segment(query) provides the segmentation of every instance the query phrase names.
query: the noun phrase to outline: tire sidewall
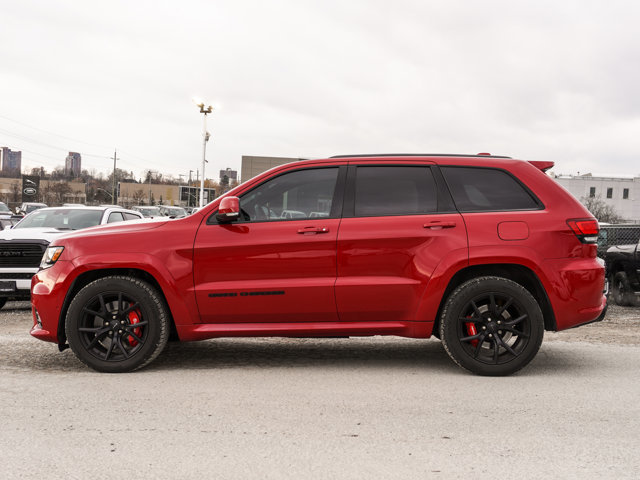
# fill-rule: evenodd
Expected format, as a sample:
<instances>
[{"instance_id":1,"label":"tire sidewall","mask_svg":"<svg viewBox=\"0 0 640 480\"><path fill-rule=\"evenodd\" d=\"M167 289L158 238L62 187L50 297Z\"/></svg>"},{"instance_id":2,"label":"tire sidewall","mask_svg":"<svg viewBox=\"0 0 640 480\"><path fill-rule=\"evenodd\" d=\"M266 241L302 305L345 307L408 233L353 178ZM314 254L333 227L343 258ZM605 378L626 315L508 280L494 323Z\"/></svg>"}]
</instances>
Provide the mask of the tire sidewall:
<instances>
[{"instance_id":1,"label":"tire sidewall","mask_svg":"<svg viewBox=\"0 0 640 480\"><path fill-rule=\"evenodd\" d=\"M70 347L76 356L89 367L101 372L118 373L132 371L144 366L156 357L167 343L168 321L166 311L156 291L148 284L141 280L123 276L112 276L93 281L79 291L73 299L68 309L65 321L66 334ZM107 361L94 356L85 346L78 331L82 317L82 309L99 294L114 293L122 292L132 298L138 303L143 319L147 320L147 336L143 345L130 358L119 361Z\"/></svg>"},{"instance_id":2,"label":"tire sidewall","mask_svg":"<svg viewBox=\"0 0 640 480\"><path fill-rule=\"evenodd\" d=\"M629 294L630 286L625 272L619 271L613 276L612 281L612 296L615 303L620 306L625 306L630 303ZM619 285L622 285L622 290L620 290Z\"/></svg>"},{"instance_id":3,"label":"tire sidewall","mask_svg":"<svg viewBox=\"0 0 640 480\"><path fill-rule=\"evenodd\" d=\"M481 277L467 281L460 286L448 297L441 316L440 331L441 340L449 356L460 366L476 374L491 376L502 376L514 373L526 366L536 355L541 345L544 334L544 321L540 306L531 293L519 284L510 280L500 277ZM464 349L459 340L458 329L458 322L463 310L471 300L478 296L491 293L512 295L518 304L526 311L530 325L530 338L526 339L527 343L518 356L503 364L487 364L474 358Z\"/></svg>"}]
</instances>

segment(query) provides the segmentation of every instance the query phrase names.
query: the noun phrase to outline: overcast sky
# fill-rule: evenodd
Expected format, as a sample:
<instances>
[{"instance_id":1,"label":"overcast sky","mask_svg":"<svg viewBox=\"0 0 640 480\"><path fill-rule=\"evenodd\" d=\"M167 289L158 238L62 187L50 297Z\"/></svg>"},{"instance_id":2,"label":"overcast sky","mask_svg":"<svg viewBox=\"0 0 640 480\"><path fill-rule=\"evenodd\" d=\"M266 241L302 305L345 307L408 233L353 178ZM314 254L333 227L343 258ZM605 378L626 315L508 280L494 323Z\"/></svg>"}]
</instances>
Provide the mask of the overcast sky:
<instances>
[{"instance_id":1,"label":"overcast sky","mask_svg":"<svg viewBox=\"0 0 640 480\"><path fill-rule=\"evenodd\" d=\"M339 154L398 152L433 153L491 153L531 160L555 160L554 173L590 172L615 175L640 174L640 3L636 0L491 1L419 0L304 0L58 1L0 0L0 145L22 151L23 172L42 165L47 171L63 164L68 151L81 152L83 168L108 173L113 168L112 153L118 149L118 167L142 177L148 168L177 176L202 167L202 115L191 101L195 95L221 107L209 116L208 129L212 136L207 148L207 178L224 167L239 169L242 154L314 158Z\"/></svg>"}]
</instances>

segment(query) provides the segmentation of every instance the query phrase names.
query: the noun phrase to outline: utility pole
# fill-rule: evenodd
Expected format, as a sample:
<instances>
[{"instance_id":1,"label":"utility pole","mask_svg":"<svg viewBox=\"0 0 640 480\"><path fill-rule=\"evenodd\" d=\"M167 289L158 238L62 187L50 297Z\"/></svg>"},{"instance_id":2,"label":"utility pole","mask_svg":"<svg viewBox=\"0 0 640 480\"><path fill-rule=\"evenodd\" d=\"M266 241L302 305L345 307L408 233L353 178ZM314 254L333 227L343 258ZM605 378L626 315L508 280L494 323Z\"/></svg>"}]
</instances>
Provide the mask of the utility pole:
<instances>
[{"instance_id":1,"label":"utility pole","mask_svg":"<svg viewBox=\"0 0 640 480\"><path fill-rule=\"evenodd\" d=\"M112 196L112 200L114 204L117 204L116 191L116 161L120 159L118 157L117 159L116 151L114 148L114 156L111 158L114 160L113 173L113 179Z\"/></svg>"}]
</instances>

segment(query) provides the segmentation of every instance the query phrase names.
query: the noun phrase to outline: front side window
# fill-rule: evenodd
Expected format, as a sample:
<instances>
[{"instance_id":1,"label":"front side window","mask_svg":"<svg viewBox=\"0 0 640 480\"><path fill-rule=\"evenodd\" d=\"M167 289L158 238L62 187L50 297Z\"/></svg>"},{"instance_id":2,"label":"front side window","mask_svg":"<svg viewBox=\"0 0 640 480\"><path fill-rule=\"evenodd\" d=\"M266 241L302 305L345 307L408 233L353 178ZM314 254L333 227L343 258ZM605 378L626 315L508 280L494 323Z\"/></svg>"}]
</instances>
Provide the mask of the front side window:
<instances>
[{"instance_id":1,"label":"front side window","mask_svg":"<svg viewBox=\"0 0 640 480\"><path fill-rule=\"evenodd\" d=\"M459 212L524 210L537 209L541 206L528 190L514 178L503 170L491 168L471 167L442 167L441 169Z\"/></svg>"},{"instance_id":2,"label":"front side window","mask_svg":"<svg viewBox=\"0 0 640 480\"><path fill-rule=\"evenodd\" d=\"M241 216L241 221L273 221L298 220L312 218L328 218L331 213L331 208L339 169L335 168L305 169L283 174L260 185L240 198Z\"/></svg>"},{"instance_id":3,"label":"front side window","mask_svg":"<svg viewBox=\"0 0 640 480\"><path fill-rule=\"evenodd\" d=\"M435 183L431 169L423 166L361 166L356 169L355 188L355 205L354 212L355 216L381 216L426 214L437 211L437 195Z\"/></svg>"}]
</instances>

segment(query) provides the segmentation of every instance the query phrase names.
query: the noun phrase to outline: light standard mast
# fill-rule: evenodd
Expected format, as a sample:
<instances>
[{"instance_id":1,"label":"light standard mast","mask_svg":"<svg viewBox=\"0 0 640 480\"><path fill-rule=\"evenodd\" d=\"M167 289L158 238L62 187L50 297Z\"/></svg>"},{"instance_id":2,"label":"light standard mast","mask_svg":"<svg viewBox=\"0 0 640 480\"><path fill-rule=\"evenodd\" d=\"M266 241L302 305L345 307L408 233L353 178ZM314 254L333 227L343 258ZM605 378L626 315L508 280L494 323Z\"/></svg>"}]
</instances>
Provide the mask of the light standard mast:
<instances>
[{"instance_id":1,"label":"light standard mast","mask_svg":"<svg viewBox=\"0 0 640 480\"><path fill-rule=\"evenodd\" d=\"M204 207L204 184L205 174L206 152L206 146L209 139L210 135L207 131L207 115L213 112L213 108L211 105L205 106L205 102L201 102L196 104L200 109L200 113L204 113L203 132L203 142L202 165L202 173L203 173L200 185L200 208Z\"/></svg>"}]
</instances>

